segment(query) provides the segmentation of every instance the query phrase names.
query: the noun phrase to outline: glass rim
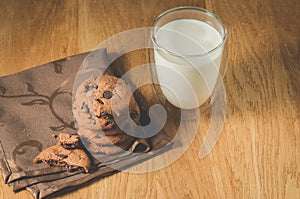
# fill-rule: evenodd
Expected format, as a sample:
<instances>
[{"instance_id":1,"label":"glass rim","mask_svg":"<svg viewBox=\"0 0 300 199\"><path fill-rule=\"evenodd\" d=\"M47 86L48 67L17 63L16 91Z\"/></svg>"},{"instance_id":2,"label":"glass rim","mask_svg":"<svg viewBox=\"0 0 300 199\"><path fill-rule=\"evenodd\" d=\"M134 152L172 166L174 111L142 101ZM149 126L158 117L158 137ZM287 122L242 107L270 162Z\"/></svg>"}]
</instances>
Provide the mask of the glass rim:
<instances>
[{"instance_id":1,"label":"glass rim","mask_svg":"<svg viewBox=\"0 0 300 199\"><path fill-rule=\"evenodd\" d=\"M151 38L154 44L160 49L173 56L184 58L189 58L206 56L212 53L222 47L225 43L227 39L227 30L225 25L221 18L212 12L206 9L194 6L180 6L182 7L178 7L172 8L163 12L159 15L156 18L153 22L152 26L153 26L152 32L151 34ZM167 49L159 44L155 37L155 33L154 32L156 24L158 23L160 19L169 14L180 10L194 10L199 11L209 16L214 18L218 21L221 26L223 30L223 34L225 35L221 35L222 39L222 42L221 42L212 49L204 53L200 54L180 55L173 52Z\"/></svg>"}]
</instances>

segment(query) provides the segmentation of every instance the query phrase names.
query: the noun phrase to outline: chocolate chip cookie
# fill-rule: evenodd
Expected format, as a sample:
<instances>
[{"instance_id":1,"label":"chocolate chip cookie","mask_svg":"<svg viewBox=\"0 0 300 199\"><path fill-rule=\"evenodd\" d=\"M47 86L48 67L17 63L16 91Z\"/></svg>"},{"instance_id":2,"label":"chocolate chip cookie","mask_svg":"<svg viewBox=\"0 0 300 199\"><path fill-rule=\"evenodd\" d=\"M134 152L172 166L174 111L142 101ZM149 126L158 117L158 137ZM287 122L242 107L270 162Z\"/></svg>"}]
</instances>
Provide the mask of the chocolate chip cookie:
<instances>
[{"instance_id":1,"label":"chocolate chip cookie","mask_svg":"<svg viewBox=\"0 0 300 199\"><path fill-rule=\"evenodd\" d=\"M52 146L44 150L34 159L34 163L46 163L50 165L51 166L55 166L66 167L71 170L75 169L78 170L78 169L87 172L89 171L91 164L90 158L88 156L86 152L82 149L67 149L62 146L59 144Z\"/></svg>"},{"instance_id":2,"label":"chocolate chip cookie","mask_svg":"<svg viewBox=\"0 0 300 199\"><path fill-rule=\"evenodd\" d=\"M140 119L140 109L133 95L132 87L125 81L117 77L108 75L103 75L99 77L92 77L82 83L78 88L73 106L73 113L78 125L78 134L82 140L83 143L90 152L95 153L113 154L128 149L135 139L133 136L126 134L126 132L134 132L136 124L138 124Z\"/></svg>"}]
</instances>

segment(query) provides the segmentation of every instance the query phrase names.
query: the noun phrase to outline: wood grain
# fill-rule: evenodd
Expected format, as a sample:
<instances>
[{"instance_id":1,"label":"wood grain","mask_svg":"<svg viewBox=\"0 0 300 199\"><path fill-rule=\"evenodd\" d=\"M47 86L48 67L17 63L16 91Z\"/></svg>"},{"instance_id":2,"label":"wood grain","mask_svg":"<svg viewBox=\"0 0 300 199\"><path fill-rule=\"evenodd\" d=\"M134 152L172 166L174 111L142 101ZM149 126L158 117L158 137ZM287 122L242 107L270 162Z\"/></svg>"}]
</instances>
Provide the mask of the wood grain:
<instances>
[{"instance_id":1,"label":"wood grain","mask_svg":"<svg viewBox=\"0 0 300 199\"><path fill-rule=\"evenodd\" d=\"M78 198L273 198L300 198L300 68L300 4L298 0L275 0L253 1L246 0L202 1L183 0L169 1L160 0L146 1L105 0L101 1L61 1L1 0L0 5L0 75L12 74L31 67L68 56L91 50L100 42L119 32L133 28L149 26L157 15L163 11L176 6L191 5L205 7L214 12L224 20L228 29L229 63L225 79L227 95L227 116L223 132L214 150L204 159L199 159L198 154L208 123L206 117L202 118L198 134L190 147L182 157L168 167L151 173L133 174L122 172L60 197L65 199ZM27 191L13 193L12 188L4 184L1 178L0 198L33 198ZM138 62L146 57L139 56L136 61Z\"/></svg>"}]
</instances>

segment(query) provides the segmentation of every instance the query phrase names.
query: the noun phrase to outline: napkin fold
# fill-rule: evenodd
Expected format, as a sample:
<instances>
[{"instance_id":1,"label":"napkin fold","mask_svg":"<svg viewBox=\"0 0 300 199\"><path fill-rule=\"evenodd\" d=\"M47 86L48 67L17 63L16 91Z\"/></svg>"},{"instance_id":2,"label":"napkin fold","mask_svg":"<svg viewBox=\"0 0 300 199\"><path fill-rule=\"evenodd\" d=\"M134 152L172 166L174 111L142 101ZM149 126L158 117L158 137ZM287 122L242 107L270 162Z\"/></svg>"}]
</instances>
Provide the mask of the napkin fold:
<instances>
[{"instance_id":1,"label":"napkin fold","mask_svg":"<svg viewBox=\"0 0 300 199\"><path fill-rule=\"evenodd\" d=\"M64 168L58 167L50 167L44 164L33 164L33 158L44 149L56 144L55 139L51 139L51 135L63 131L75 134L76 130L74 120L72 116L72 90L74 85L74 81L78 70L88 53L83 53L46 64L12 75L0 77L0 171L3 177L5 183L12 185L15 192L26 188L32 193L35 198L43 198L52 196L63 193L82 186L95 179L100 179L154 157L164 152L172 147L170 140L163 131L148 139L137 139L128 152L105 157L99 161L94 159L94 164L90 173L84 173L77 171L71 172ZM99 56L97 65L102 66L106 66L109 58L105 49L100 49L94 52L94 56ZM135 151L141 149L145 150L146 143L151 143L151 148L150 152ZM105 73L112 73L106 70ZM144 147L139 147L139 145L144 145Z\"/></svg>"}]
</instances>

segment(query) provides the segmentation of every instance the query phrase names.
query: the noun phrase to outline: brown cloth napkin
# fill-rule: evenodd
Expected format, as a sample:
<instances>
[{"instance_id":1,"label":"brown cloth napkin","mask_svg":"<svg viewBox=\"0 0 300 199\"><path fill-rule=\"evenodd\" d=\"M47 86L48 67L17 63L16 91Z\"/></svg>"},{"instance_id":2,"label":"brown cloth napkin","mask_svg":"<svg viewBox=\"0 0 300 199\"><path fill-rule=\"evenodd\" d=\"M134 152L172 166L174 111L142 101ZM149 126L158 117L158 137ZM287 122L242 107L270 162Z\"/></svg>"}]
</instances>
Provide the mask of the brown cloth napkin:
<instances>
[{"instance_id":1,"label":"brown cloth napkin","mask_svg":"<svg viewBox=\"0 0 300 199\"><path fill-rule=\"evenodd\" d=\"M123 153L108 157L100 162L96 161L91 173L86 174L78 171L71 172L59 167L51 167L41 164L37 165L33 164L33 160L36 155L45 148L53 145L57 142L50 136L56 132L66 131L72 133L76 132L72 115L72 92L75 77L81 64L88 53L83 53L43 65L12 75L0 77L0 170L5 182L12 185L15 191L25 188L31 192L37 198L42 198L52 196L81 186L94 179L102 178L139 163L162 153L170 148L172 144L164 132L159 133L149 140L152 145L152 150L147 153ZM99 56L99 66L106 65L108 60L105 48L95 51L95 56ZM143 141L136 141L130 149L134 151L138 144L143 144Z\"/></svg>"}]
</instances>

